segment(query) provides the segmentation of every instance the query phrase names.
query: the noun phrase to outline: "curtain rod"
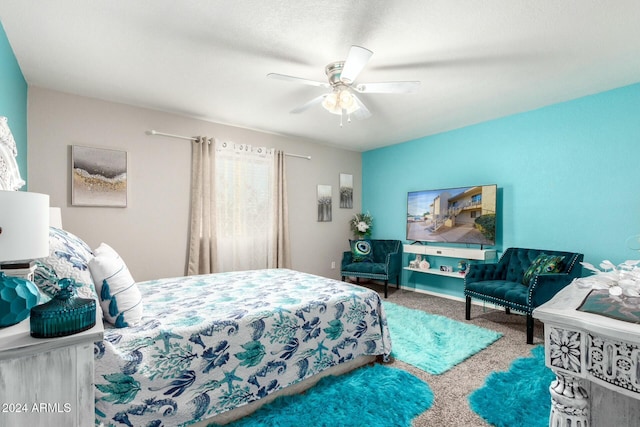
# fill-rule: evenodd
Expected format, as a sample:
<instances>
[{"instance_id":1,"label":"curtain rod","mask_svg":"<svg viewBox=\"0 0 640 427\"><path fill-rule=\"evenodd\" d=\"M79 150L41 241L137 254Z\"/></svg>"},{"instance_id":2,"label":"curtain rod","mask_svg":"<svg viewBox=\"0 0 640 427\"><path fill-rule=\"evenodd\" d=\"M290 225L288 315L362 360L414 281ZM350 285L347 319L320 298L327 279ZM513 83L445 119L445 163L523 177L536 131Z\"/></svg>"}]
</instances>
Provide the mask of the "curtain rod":
<instances>
[{"instance_id":1,"label":"curtain rod","mask_svg":"<svg viewBox=\"0 0 640 427\"><path fill-rule=\"evenodd\" d=\"M153 130L152 130L145 132L149 135L154 135L170 137L180 139L195 141L196 139L197 138L166 133L160 132ZM300 154L285 153L286 156L294 157L299 158L303 158L309 160L311 160L311 156L300 155Z\"/></svg>"}]
</instances>

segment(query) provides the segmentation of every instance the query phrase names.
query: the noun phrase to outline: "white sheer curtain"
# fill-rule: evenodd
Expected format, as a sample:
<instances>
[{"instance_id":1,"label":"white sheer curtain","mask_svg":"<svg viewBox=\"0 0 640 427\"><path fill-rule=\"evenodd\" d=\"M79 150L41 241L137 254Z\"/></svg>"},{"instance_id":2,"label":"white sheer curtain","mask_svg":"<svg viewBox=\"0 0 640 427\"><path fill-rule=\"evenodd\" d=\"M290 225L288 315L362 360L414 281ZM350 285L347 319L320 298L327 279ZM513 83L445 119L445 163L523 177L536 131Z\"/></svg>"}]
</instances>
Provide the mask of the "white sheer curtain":
<instances>
[{"instance_id":1,"label":"white sheer curtain","mask_svg":"<svg viewBox=\"0 0 640 427\"><path fill-rule=\"evenodd\" d=\"M213 184L208 189L193 179L191 237L188 274L202 274L206 273L280 267L290 267L290 259L284 154L271 149L222 141L214 141L215 148L206 153L212 161L198 160L194 154L193 169L210 167L211 174L206 180ZM206 172L201 173L193 172L194 177L207 176ZM207 152L194 146L194 153ZM198 196L201 191L210 195Z\"/></svg>"},{"instance_id":2,"label":"white sheer curtain","mask_svg":"<svg viewBox=\"0 0 640 427\"><path fill-rule=\"evenodd\" d=\"M234 271L268 267L272 248L270 244L273 239L273 200L271 190L273 183L273 152L263 147L252 147L247 145L216 141L216 170L215 179L217 208L216 213L218 260L218 271Z\"/></svg>"}]
</instances>

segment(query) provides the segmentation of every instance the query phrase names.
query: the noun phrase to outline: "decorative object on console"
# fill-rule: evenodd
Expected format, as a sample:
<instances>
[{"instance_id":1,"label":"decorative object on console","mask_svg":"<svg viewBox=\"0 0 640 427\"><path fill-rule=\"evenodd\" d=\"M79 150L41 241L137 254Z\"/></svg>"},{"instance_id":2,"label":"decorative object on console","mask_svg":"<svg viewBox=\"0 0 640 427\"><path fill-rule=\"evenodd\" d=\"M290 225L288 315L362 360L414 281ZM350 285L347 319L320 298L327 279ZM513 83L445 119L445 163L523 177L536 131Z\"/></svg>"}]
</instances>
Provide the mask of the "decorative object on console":
<instances>
[{"instance_id":1,"label":"decorative object on console","mask_svg":"<svg viewBox=\"0 0 640 427\"><path fill-rule=\"evenodd\" d=\"M585 262L581 262L582 267L596 274L585 277L576 279L572 282L577 286L582 288L603 289L608 289L609 295L617 297L640 297L640 267L638 267L640 260L628 260L616 266L611 261L605 260L600 265L601 270L589 263Z\"/></svg>"},{"instance_id":2,"label":"decorative object on console","mask_svg":"<svg viewBox=\"0 0 640 427\"><path fill-rule=\"evenodd\" d=\"M48 216L49 196L41 194L15 191L0 191L0 246L0 262L28 260L45 256L48 252ZM0 328L16 324L27 318L30 313L30 309L38 303L40 295L36 286L30 281L24 278L6 276L4 272L0 272Z\"/></svg>"},{"instance_id":3,"label":"decorative object on console","mask_svg":"<svg viewBox=\"0 0 640 427\"><path fill-rule=\"evenodd\" d=\"M79 298L75 297L74 280L65 278L58 283L60 288L54 298L48 302L31 308L30 335L36 338L47 338L60 337L75 334L92 328L96 323L96 301L92 298Z\"/></svg>"},{"instance_id":4,"label":"decorative object on console","mask_svg":"<svg viewBox=\"0 0 640 427\"><path fill-rule=\"evenodd\" d=\"M606 290L593 289L588 295L578 309L585 312L597 314L632 323L640 323L640 298L634 297L612 295Z\"/></svg>"},{"instance_id":5,"label":"decorative object on console","mask_svg":"<svg viewBox=\"0 0 640 427\"><path fill-rule=\"evenodd\" d=\"M587 312L601 315L633 323L640 323L640 266L640 260L628 260L616 266L610 260L605 260L599 265L600 269L587 262L581 262L584 268L595 274L589 276L575 279L572 283L581 288L588 288L592 289L578 309Z\"/></svg>"},{"instance_id":6,"label":"decorative object on console","mask_svg":"<svg viewBox=\"0 0 640 427\"><path fill-rule=\"evenodd\" d=\"M15 141L8 125L8 118L0 115L0 190L7 190L11 191L18 190L24 186L25 182L21 177L18 166L16 162L17 148Z\"/></svg>"},{"instance_id":7,"label":"decorative object on console","mask_svg":"<svg viewBox=\"0 0 640 427\"><path fill-rule=\"evenodd\" d=\"M72 205L81 206L127 207L127 152L125 151L78 146L74 145L72 149Z\"/></svg>"},{"instance_id":8,"label":"decorative object on console","mask_svg":"<svg viewBox=\"0 0 640 427\"><path fill-rule=\"evenodd\" d=\"M368 212L364 213L355 214L350 223L350 227L355 237L359 239L362 239L366 237L371 236L373 219L372 215Z\"/></svg>"},{"instance_id":9,"label":"decorative object on console","mask_svg":"<svg viewBox=\"0 0 640 427\"><path fill-rule=\"evenodd\" d=\"M419 267L419 266L422 260L422 256L421 254L417 254L415 257L415 259L418 269Z\"/></svg>"},{"instance_id":10,"label":"decorative object on console","mask_svg":"<svg viewBox=\"0 0 640 427\"><path fill-rule=\"evenodd\" d=\"M430 268L430 264L425 257L424 259L423 259L421 254L417 254L414 259L409 262L409 268L416 269L427 270Z\"/></svg>"}]
</instances>

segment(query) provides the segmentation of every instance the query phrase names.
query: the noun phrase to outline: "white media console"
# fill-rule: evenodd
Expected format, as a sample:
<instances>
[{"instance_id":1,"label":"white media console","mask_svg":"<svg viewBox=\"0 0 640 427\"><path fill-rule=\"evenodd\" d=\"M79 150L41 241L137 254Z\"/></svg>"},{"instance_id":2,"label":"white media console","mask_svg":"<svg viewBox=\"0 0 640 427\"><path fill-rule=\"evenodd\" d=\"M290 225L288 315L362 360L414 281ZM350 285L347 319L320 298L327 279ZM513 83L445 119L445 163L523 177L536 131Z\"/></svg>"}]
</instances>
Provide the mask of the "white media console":
<instances>
[{"instance_id":1,"label":"white media console","mask_svg":"<svg viewBox=\"0 0 640 427\"><path fill-rule=\"evenodd\" d=\"M496 259L497 251L494 249L482 249L462 248L427 245L417 243L415 244L406 244L402 247L404 252L410 254L470 260L490 261ZM438 268L433 268L425 269L409 267L404 267L405 270L424 273L458 278L463 279L464 275L457 271L442 271Z\"/></svg>"}]
</instances>

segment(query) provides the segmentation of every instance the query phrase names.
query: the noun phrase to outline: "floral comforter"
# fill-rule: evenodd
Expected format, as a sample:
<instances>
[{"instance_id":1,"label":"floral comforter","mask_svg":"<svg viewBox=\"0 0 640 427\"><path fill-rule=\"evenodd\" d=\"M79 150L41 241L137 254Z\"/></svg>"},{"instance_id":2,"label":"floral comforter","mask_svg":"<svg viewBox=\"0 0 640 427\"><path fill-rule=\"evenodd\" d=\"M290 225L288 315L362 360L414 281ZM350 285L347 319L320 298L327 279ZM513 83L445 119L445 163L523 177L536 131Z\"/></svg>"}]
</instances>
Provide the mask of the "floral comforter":
<instances>
[{"instance_id":1,"label":"floral comforter","mask_svg":"<svg viewBox=\"0 0 640 427\"><path fill-rule=\"evenodd\" d=\"M284 269L269 269L146 281L138 284L143 296L145 314L141 325L120 329L105 327L104 340L95 344L95 380L96 424L107 426L186 426L258 399L336 365L363 355L390 355L391 343L385 315L379 295L368 289L335 280Z\"/></svg>"}]
</instances>

